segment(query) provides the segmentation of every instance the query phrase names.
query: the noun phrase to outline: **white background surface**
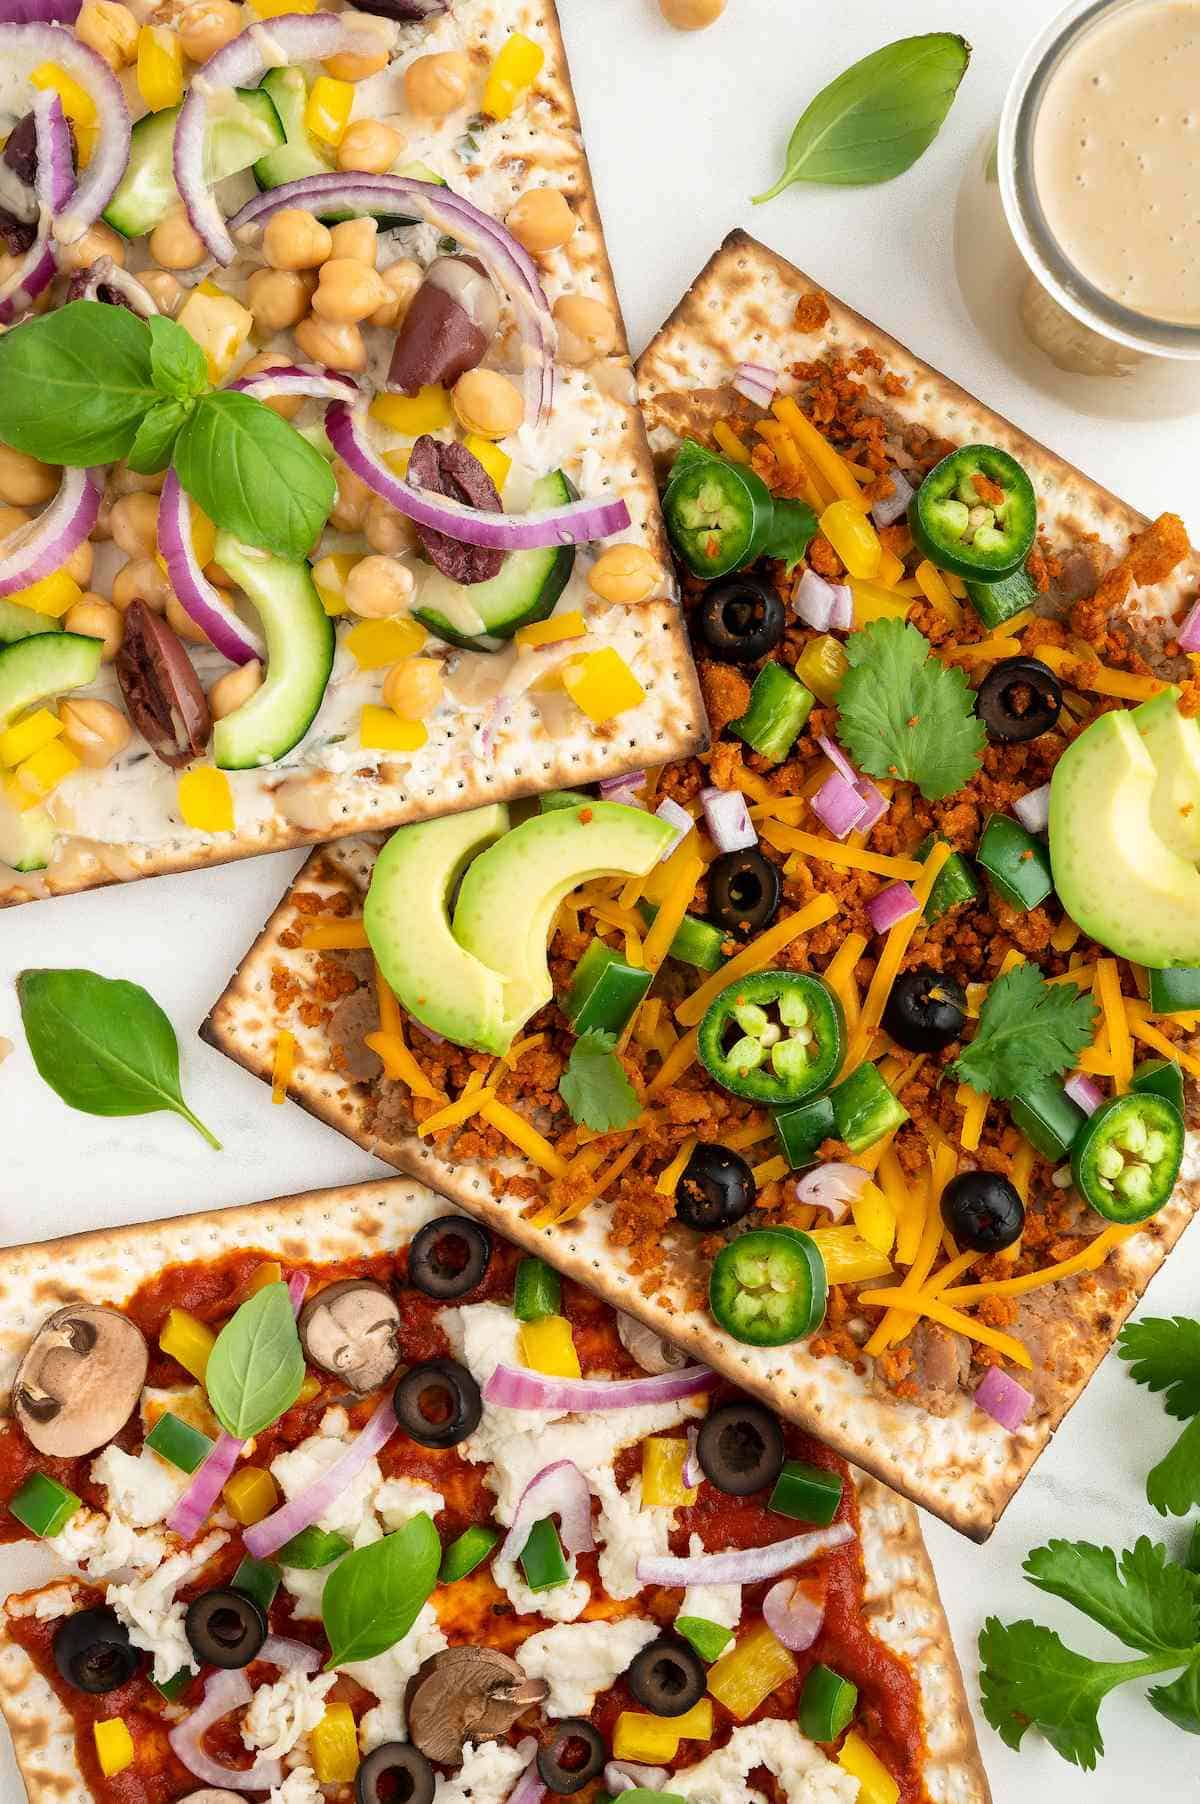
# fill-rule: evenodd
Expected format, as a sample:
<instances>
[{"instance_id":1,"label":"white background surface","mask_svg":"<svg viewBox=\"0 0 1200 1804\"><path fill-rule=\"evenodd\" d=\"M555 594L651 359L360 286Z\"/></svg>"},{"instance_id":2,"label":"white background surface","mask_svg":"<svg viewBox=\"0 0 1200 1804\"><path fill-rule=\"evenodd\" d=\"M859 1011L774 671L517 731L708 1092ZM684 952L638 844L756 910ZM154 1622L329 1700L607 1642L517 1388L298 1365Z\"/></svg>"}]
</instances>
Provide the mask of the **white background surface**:
<instances>
[{"instance_id":1,"label":"white background surface","mask_svg":"<svg viewBox=\"0 0 1200 1804\"><path fill-rule=\"evenodd\" d=\"M654 0L559 0L609 245L635 351L639 351L727 231L743 224L946 372L1149 513L1175 507L1197 535L1195 423L1132 427L1089 421L1009 376L981 347L958 297L950 228L962 159L994 117L1018 54L1054 10L1039 0L837 0L731 0L723 20L704 34L677 35L660 21ZM300 861L287 855L20 908L0 915L0 1032L17 1043L0 1076L0 1244L254 1200L385 1173L385 1168L292 1106L272 1109L262 1086L194 1038L195 1029ZM1020 1580L1019 1564L1030 1546L1053 1535L1088 1537L1119 1546L1165 1527L1143 1501L1144 1473L1167 1449L1173 1430L1157 1404L1112 1359L1097 1377L986 1548L975 1548L931 1520L927 1532L974 1703L976 1633L987 1612L1052 1621L1083 1651L1121 1658L1101 1634ZM189 1102L225 1143L220 1156L171 1115L108 1123L70 1112L38 1081L24 1044L11 980L23 966L80 964L147 984L178 1026ZM793 189L768 206L752 210L747 197L773 183L793 124L811 94L845 65L894 35L945 28L962 31L974 45L972 65L946 129L922 162L896 184L865 191ZM1096 1775L1081 1775L1031 1738L1017 1757L981 1725L981 1738L997 1804L1177 1804L1200 1797L1200 1744L1160 1720L1131 1688L1104 1708L1108 1754ZM1154 1314L1200 1308L1200 1231L1193 1230L1150 1295ZM0 1796L15 1803L21 1795L7 1746L0 1750ZM1165 1538L1181 1543L1182 1528L1168 1524Z\"/></svg>"}]
</instances>

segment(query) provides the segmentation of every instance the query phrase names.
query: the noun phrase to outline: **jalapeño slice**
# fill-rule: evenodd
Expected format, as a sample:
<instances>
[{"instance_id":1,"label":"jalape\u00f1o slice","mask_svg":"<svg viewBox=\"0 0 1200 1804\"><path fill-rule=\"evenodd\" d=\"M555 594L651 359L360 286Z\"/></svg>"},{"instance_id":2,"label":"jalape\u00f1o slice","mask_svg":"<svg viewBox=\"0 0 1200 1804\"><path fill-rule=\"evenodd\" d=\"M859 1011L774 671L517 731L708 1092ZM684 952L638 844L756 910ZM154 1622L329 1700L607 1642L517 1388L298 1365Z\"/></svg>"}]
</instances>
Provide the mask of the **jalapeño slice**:
<instances>
[{"instance_id":1,"label":"jalape\u00f1o slice","mask_svg":"<svg viewBox=\"0 0 1200 1804\"><path fill-rule=\"evenodd\" d=\"M1120 1223L1135 1223L1148 1219L1170 1199L1182 1160L1185 1130L1180 1112L1164 1097L1152 1092L1132 1092L1115 1098L1098 1108L1080 1131L1072 1147L1072 1175L1080 1195L1105 1219Z\"/></svg>"},{"instance_id":2,"label":"jalape\u00f1o slice","mask_svg":"<svg viewBox=\"0 0 1200 1804\"><path fill-rule=\"evenodd\" d=\"M1033 545L1037 526L1037 504L1031 481L1019 462L997 447L972 444L949 454L927 475L909 506L909 526L916 547L939 568L978 582L999 582L1022 567Z\"/></svg>"},{"instance_id":3,"label":"jalape\u00f1o slice","mask_svg":"<svg viewBox=\"0 0 1200 1804\"><path fill-rule=\"evenodd\" d=\"M764 1104L789 1105L826 1087L836 1074L845 1053L844 1015L835 994L819 977L805 973L771 970L750 975L729 986L714 999L700 1024L697 1054L714 1080L733 1095Z\"/></svg>"},{"instance_id":4,"label":"jalape\u00f1o slice","mask_svg":"<svg viewBox=\"0 0 1200 1804\"><path fill-rule=\"evenodd\" d=\"M663 500L663 510L672 544L690 571L700 579L711 580L741 568L760 556L771 534L774 511L771 494L763 480L749 468L728 463L688 439L677 456Z\"/></svg>"},{"instance_id":5,"label":"jalape\u00f1o slice","mask_svg":"<svg viewBox=\"0 0 1200 1804\"><path fill-rule=\"evenodd\" d=\"M719 1252L710 1274L709 1303L715 1322L742 1343L755 1346L779 1346L813 1333L824 1318L827 1296L827 1279L823 1260L816 1244L804 1232L763 1229L744 1233Z\"/></svg>"}]
</instances>

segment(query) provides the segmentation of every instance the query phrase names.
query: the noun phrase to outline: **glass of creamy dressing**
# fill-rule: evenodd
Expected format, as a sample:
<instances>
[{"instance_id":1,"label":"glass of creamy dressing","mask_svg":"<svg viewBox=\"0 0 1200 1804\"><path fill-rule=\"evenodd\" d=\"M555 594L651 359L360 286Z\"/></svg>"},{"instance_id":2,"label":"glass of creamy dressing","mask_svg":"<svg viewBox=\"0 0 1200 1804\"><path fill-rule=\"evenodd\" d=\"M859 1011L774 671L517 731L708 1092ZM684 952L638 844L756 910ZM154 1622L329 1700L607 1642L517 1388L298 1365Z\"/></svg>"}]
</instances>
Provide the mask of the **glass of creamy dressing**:
<instances>
[{"instance_id":1,"label":"glass of creamy dressing","mask_svg":"<svg viewBox=\"0 0 1200 1804\"><path fill-rule=\"evenodd\" d=\"M1080 410L1133 419L1175 416L1200 410L1200 0L1076 0L1032 46L1014 77L997 130L986 135L970 162L958 200L955 237L959 279L969 310L994 347L1034 383L1056 392Z\"/></svg>"}]
</instances>

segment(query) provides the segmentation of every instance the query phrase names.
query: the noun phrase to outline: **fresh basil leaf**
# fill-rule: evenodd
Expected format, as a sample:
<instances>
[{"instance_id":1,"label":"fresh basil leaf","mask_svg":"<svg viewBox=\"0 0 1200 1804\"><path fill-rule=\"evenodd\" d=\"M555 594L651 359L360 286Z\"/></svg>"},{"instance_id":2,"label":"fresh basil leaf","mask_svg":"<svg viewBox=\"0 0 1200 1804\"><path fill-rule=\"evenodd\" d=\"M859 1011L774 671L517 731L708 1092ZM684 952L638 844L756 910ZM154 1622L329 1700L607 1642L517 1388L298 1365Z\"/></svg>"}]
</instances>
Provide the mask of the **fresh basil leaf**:
<instances>
[{"instance_id":1,"label":"fresh basil leaf","mask_svg":"<svg viewBox=\"0 0 1200 1804\"><path fill-rule=\"evenodd\" d=\"M286 1568L306 1570L320 1569L351 1551L351 1543L342 1535L334 1531L324 1531L309 1525L276 1551L274 1558L277 1564Z\"/></svg>"},{"instance_id":2,"label":"fresh basil leaf","mask_svg":"<svg viewBox=\"0 0 1200 1804\"><path fill-rule=\"evenodd\" d=\"M1194 1734L1200 1734L1200 1656L1170 1685L1152 1687L1147 1695L1153 1708L1178 1727Z\"/></svg>"},{"instance_id":3,"label":"fresh basil leaf","mask_svg":"<svg viewBox=\"0 0 1200 1804\"><path fill-rule=\"evenodd\" d=\"M182 486L216 524L247 544L262 547L294 562L306 558L326 521L337 493L330 465L301 434L257 399L243 392L224 390L199 397L175 444L173 463Z\"/></svg>"},{"instance_id":4,"label":"fresh basil leaf","mask_svg":"<svg viewBox=\"0 0 1200 1804\"><path fill-rule=\"evenodd\" d=\"M166 468L176 439L191 410L189 403L182 400L162 399L146 414L139 425L126 459L130 469L139 474L155 473Z\"/></svg>"},{"instance_id":5,"label":"fresh basil leaf","mask_svg":"<svg viewBox=\"0 0 1200 1804\"><path fill-rule=\"evenodd\" d=\"M970 45L956 33L933 33L899 39L866 56L839 75L810 102L793 131L782 176L770 190L754 198L754 205L768 201L797 181L839 185L867 185L892 180L914 164L936 137L956 95L970 57Z\"/></svg>"},{"instance_id":6,"label":"fresh basil leaf","mask_svg":"<svg viewBox=\"0 0 1200 1804\"><path fill-rule=\"evenodd\" d=\"M149 332L145 323L125 308L79 300L24 323L0 337L0 442L56 465L85 466L114 461L127 455L144 414L160 399L152 381Z\"/></svg>"},{"instance_id":7,"label":"fresh basil leaf","mask_svg":"<svg viewBox=\"0 0 1200 1804\"><path fill-rule=\"evenodd\" d=\"M210 1406L224 1429L235 1438L244 1441L268 1428L297 1400L304 1381L306 1365L287 1285L280 1281L266 1285L241 1305L218 1335L207 1365L205 1380Z\"/></svg>"},{"instance_id":8,"label":"fresh basil leaf","mask_svg":"<svg viewBox=\"0 0 1200 1804\"><path fill-rule=\"evenodd\" d=\"M431 1517L423 1512L416 1514L402 1529L347 1555L333 1571L324 1587L321 1606L324 1625L331 1651L326 1670L375 1657L391 1648L408 1633L436 1584L441 1560L441 1545Z\"/></svg>"},{"instance_id":9,"label":"fresh basil leaf","mask_svg":"<svg viewBox=\"0 0 1200 1804\"><path fill-rule=\"evenodd\" d=\"M64 1102L79 1111L101 1116L129 1116L171 1109L187 1121L218 1151L221 1144L184 1103L180 1088L178 1043L169 1019L145 989L125 980L110 980L86 969L26 969L16 980L24 1030L39 1073Z\"/></svg>"},{"instance_id":10,"label":"fresh basil leaf","mask_svg":"<svg viewBox=\"0 0 1200 1804\"><path fill-rule=\"evenodd\" d=\"M149 319L151 369L154 383L160 393L172 399L187 400L203 394L210 386L204 353L188 332L174 321L162 314Z\"/></svg>"}]
</instances>

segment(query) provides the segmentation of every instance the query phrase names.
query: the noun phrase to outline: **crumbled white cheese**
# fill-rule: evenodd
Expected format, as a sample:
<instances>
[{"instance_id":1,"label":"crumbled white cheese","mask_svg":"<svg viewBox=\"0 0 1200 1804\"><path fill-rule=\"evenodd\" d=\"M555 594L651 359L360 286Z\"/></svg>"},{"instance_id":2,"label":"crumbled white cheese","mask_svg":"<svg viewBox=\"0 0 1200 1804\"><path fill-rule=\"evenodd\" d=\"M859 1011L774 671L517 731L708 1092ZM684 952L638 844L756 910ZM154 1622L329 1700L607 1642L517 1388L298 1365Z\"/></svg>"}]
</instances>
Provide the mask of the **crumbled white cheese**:
<instances>
[{"instance_id":1,"label":"crumbled white cheese","mask_svg":"<svg viewBox=\"0 0 1200 1804\"><path fill-rule=\"evenodd\" d=\"M91 1579L97 1580L125 1573L145 1573L157 1567L166 1555L167 1543L164 1534L152 1530L138 1531L120 1519L81 1506L58 1534L46 1539L46 1544L67 1564Z\"/></svg>"},{"instance_id":2,"label":"crumbled white cheese","mask_svg":"<svg viewBox=\"0 0 1200 1804\"><path fill-rule=\"evenodd\" d=\"M133 1583L108 1586L106 1601L129 1630L131 1644L154 1656L154 1680L168 1680L186 1666L191 1671L199 1670L184 1629L185 1605L175 1600L174 1591L192 1574L199 1571L228 1540L227 1534L217 1530L190 1549L185 1549L164 1561L156 1571Z\"/></svg>"},{"instance_id":3,"label":"crumbled white cheese","mask_svg":"<svg viewBox=\"0 0 1200 1804\"><path fill-rule=\"evenodd\" d=\"M670 1790L695 1804L729 1804L729 1800L749 1797L746 1781L752 1769L763 1765L779 1780L787 1804L855 1804L860 1789L858 1780L828 1758L789 1720L767 1719L735 1728L728 1743L694 1766L671 1773Z\"/></svg>"},{"instance_id":4,"label":"crumbled white cheese","mask_svg":"<svg viewBox=\"0 0 1200 1804\"><path fill-rule=\"evenodd\" d=\"M243 1742L250 1751L259 1750L268 1758L282 1759L321 1721L325 1712L324 1697L337 1681L337 1673L320 1674L312 1679L298 1668L286 1670L275 1684L261 1686L256 1690L242 1725Z\"/></svg>"},{"instance_id":5,"label":"crumbled white cheese","mask_svg":"<svg viewBox=\"0 0 1200 1804\"><path fill-rule=\"evenodd\" d=\"M44 1590L6 1599L4 1607L6 1615L13 1620L30 1617L40 1620L49 1620L73 1612L76 1606L77 1592L73 1584L59 1584Z\"/></svg>"},{"instance_id":6,"label":"crumbled white cheese","mask_svg":"<svg viewBox=\"0 0 1200 1804\"><path fill-rule=\"evenodd\" d=\"M738 1628L742 1613L742 1587L737 1584L712 1586L694 1585L686 1589L678 1614L682 1616L697 1617L732 1630ZM701 1537L695 1534L690 1537L689 1552L692 1557L699 1557L706 1551Z\"/></svg>"},{"instance_id":7,"label":"crumbled white cheese","mask_svg":"<svg viewBox=\"0 0 1200 1804\"><path fill-rule=\"evenodd\" d=\"M591 1600L591 1590L588 1581L577 1576L577 1558L573 1555L565 1556L569 1578L558 1585L542 1590L533 1590L525 1581L523 1570L516 1560L505 1561L498 1554L492 1564L492 1579L505 1593L517 1615L539 1615L555 1623L572 1622L582 1614Z\"/></svg>"},{"instance_id":8,"label":"crumbled white cheese","mask_svg":"<svg viewBox=\"0 0 1200 1804\"><path fill-rule=\"evenodd\" d=\"M337 1669L353 1678L378 1699L377 1705L365 1714L359 1725L360 1746L365 1754L386 1742L403 1739L405 1731L404 1697L408 1682L424 1661L448 1645L432 1606L426 1602L408 1634L387 1651L368 1660L347 1663Z\"/></svg>"},{"instance_id":9,"label":"crumbled white cheese","mask_svg":"<svg viewBox=\"0 0 1200 1804\"><path fill-rule=\"evenodd\" d=\"M325 1804L325 1796L313 1770L307 1766L299 1766L286 1775L281 1785L271 1790L267 1804Z\"/></svg>"},{"instance_id":10,"label":"crumbled white cheese","mask_svg":"<svg viewBox=\"0 0 1200 1804\"><path fill-rule=\"evenodd\" d=\"M338 1562L333 1562L326 1567L315 1569L284 1568L283 1573L283 1585L293 1602L292 1615L299 1620L320 1620L322 1615L321 1604L325 1584Z\"/></svg>"},{"instance_id":11,"label":"crumbled white cheese","mask_svg":"<svg viewBox=\"0 0 1200 1804\"><path fill-rule=\"evenodd\" d=\"M401 1476L383 1480L372 1498L372 1508L381 1517L384 1527L389 1533L400 1529L419 1513L427 1513L432 1519L446 1506L444 1497L420 1481Z\"/></svg>"},{"instance_id":12,"label":"crumbled white cheese","mask_svg":"<svg viewBox=\"0 0 1200 1804\"><path fill-rule=\"evenodd\" d=\"M526 1760L513 1746L500 1742L486 1742L476 1745L467 1742L464 1747L462 1765L453 1776L437 1776L433 1804L504 1804L526 1765Z\"/></svg>"},{"instance_id":13,"label":"crumbled white cheese","mask_svg":"<svg viewBox=\"0 0 1200 1804\"><path fill-rule=\"evenodd\" d=\"M134 1527L143 1528L162 1522L171 1512L191 1482L189 1475L160 1458L153 1449L143 1448L136 1457L113 1445L109 1445L91 1464L91 1478L107 1490L109 1511Z\"/></svg>"},{"instance_id":14,"label":"crumbled white cheese","mask_svg":"<svg viewBox=\"0 0 1200 1804\"><path fill-rule=\"evenodd\" d=\"M521 1644L515 1656L529 1677L546 1680L551 1687L542 1707L547 1715L556 1717L588 1715L598 1694L609 1689L640 1651L661 1633L656 1623L637 1617L628 1618L563 1624L535 1634Z\"/></svg>"},{"instance_id":15,"label":"crumbled white cheese","mask_svg":"<svg viewBox=\"0 0 1200 1804\"><path fill-rule=\"evenodd\" d=\"M663 1557L669 1554L669 1535L675 1526L676 1512L672 1508L642 1506L642 1477L636 1476L625 1494L620 1491L611 1470L595 1473L592 1485L602 1505L595 1531L604 1544L598 1560L599 1575L610 1597L617 1600L626 1600L638 1595L642 1587L637 1577L637 1564L641 1557Z\"/></svg>"},{"instance_id":16,"label":"crumbled white cheese","mask_svg":"<svg viewBox=\"0 0 1200 1804\"><path fill-rule=\"evenodd\" d=\"M272 1460L270 1469L288 1501L306 1490L322 1477L345 1452L353 1439L346 1410L332 1407L325 1412L317 1433ZM342 1488L325 1513L316 1519L316 1526L323 1530L351 1535L371 1509L371 1499L383 1480L377 1460L371 1458Z\"/></svg>"}]
</instances>

